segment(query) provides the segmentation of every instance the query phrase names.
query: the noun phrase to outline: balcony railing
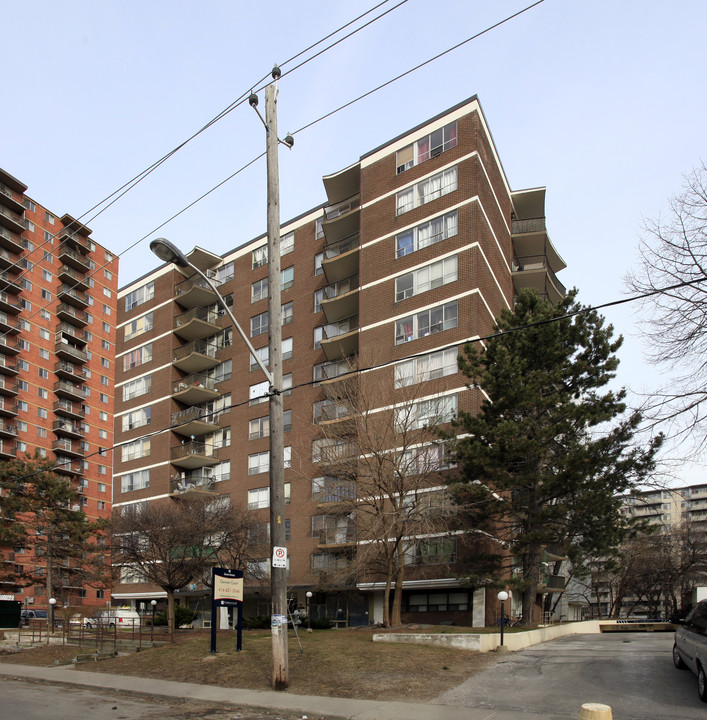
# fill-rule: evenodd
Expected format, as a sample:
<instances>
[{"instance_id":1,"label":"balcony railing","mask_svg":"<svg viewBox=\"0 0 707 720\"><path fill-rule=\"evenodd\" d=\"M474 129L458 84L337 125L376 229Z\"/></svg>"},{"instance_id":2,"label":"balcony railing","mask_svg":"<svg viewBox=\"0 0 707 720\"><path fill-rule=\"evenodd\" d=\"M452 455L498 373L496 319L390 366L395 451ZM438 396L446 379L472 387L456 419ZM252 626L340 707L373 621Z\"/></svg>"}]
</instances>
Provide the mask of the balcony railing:
<instances>
[{"instance_id":1,"label":"balcony railing","mask_svg":"<svg viewBox=\"0 0 707 720\"><path fill-rule=\"evenodd\" d=\"M196 406L194 406L172 414L171 419L171 425L179 425L193 420L197 420L205 423L214 424L218 424L219 413L210 413L203 408Z\"/></svg>"},{"instance_id":2,"label":"balcony railing","mask_svg":"<svg viewBox=\"0 0 707 720\"><path fill-rule=\"evenodd\" d=\"M180 315L175 318L175 328L181 327L187 324L193 320L201 320L213 324L217 322L219 315L217 311L201 307L195 307Z\"/></svg>"},{"instance_id":3,"label":"balcony railing","mask_svg":"<svg viewBox=\"0 0 707 720\"><path fill-rule=\"evenodd\" d=\"M542 232L546 231L546 226L545 217L539 217L535 218L531 218L519 220L512 220L512 225L511 230L513 235L537 232Z\"/></svg>"},{"instance_id":4,"label":"balcony railing","mask_svg":"<svg viewBox=\"0 0 707 720\"><path fill-rule=\"evenodd\" d=\"M324 288L324 294L327 299L333 299L342 295L346 294L359 287L359 275L357 274L338 282L332 283Z\"/></svg>"},{"instance_id":5,"label":"balcony railing","mask_svg":"<svg viewBox=\"0 0 707 720\"><path fill-rule=\"evenodd\" d=\"M194 340L181 347L175 348L173 352L174 362L176 362L185 358L194 353L205 355L209 357L215 357L216 352L219 348L215 344L207 342L203 340Z\"/></svg>"},{"instance_id":6,"label":"balcony railing","mask_svg":"<svg viewBox=\"0 0 707 720\"><path fill-rule=\"evenodd\" d=\"M336 323L331 323L324 326L323 329L324 338L330 340L358 329L359 325L359 316L355 315L344 319Z\"/></svg>"},{"instance_id":7,"label":"balcony railing","mask_svg":"<svg viewBox=\"0 0 707 720\"><path fill-rule=\"evenodd\" d=\"M202 388L213 391L216 390L214 379L202 373L197 373L181 379L173 384L173 394L179 393L192 387Z\"/></svg>"},{"instance_id":8,"label":"balcony railing","mask_svg":"<svg viewBox=\"0 0 707 720\"><path fill-rule=\"evenodd\" d=\"M556 289L563 295L566 295L566 288L558 279L555 273L550 266L546 255L540 254L541 255L519 256L513 257L512 268L513 272L529 272L543 270L547 273Z\"/></svg>"},{"instance_id":9,"label":"balcony railing","mask_svg":"<svg viewBox=\"0 0 707 720\"><path fill-rule=\"evenodd\" d=\"M218 458L218 448L214 447L212 443L206 443L202 441L193 440L171 448L171 459L176 460L183 458L187 458L191 456L200 456L214 458Z\"/></svg>"},{"instance_id":10,"label":"balcony railing","mask_svg":"<svg viewBox=\"0 0 707 720\"><path fill-rule=\"evenodd\" d=\"M360 195L357 195L335 205L325 208L326 220L332 220L357 208L360 207Z\"/></svg>"},{"instance_id":11,"label":"balcony railing","mask_svg":"<svg viewBox=\"0 0 707 720\"><path fill-rule=\"evenodd\" d=\"M328 260L357 248L360 246L360 237L358 233L355 234L335 243L325 246L324 251L324 259Z\"/></svg>"}]
</instances>

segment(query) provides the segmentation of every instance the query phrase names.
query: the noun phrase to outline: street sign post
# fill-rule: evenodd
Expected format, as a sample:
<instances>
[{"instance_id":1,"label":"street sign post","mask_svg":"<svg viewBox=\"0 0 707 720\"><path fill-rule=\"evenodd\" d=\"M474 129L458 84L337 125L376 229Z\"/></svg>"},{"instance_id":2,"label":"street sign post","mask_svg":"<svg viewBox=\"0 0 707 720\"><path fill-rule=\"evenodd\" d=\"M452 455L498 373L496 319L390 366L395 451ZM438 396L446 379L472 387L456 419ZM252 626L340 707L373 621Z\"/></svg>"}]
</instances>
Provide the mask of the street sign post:
<instances>
[{"instance_id":1,"label":"street sign post","mask_svg":"<svg viewBox=\"0 0 707 720\"><path fill-rule=\"evenodd\" d=\"M216 653L216 632L217 628L216 613L218 607L235 607L237 611L237 651L242 651L242 621L243 589L243 571L213 567L212 572L212 580L211 645L210 652Z\"/></svg>"}]
</instances>

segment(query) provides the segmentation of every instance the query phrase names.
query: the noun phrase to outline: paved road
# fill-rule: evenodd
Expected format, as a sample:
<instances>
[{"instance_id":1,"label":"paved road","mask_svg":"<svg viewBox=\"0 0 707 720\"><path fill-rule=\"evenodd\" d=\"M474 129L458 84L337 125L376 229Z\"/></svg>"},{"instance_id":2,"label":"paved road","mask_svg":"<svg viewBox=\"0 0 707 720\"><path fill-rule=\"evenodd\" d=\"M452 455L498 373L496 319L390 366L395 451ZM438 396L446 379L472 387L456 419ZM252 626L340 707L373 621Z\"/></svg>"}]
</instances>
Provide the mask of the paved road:
<instances>
[{"instance_id":1,"label":"paved road","mask_svg":"<svg viewBox=\"0 0 707 720\"><path fill-rule=\"evenodd\" d=\"M604 703L612 707L614 720L690 720L707 718L707 705L699 700L696 688L696 678L691 672L674 669L671 657L673 633L615 633L599 635L572 635L507 655L503 660L435 699L434 703L519 712L530 719L535 717L547 720L576 719L582 702Z\"/></svg>"},{"instance_id":2,"label":"paved road","mask_svg":"<svg viewBox=\"0 0 707 720\"><path fill-rule=\"evenodd\" d=\"M115 692L94 690L65 685L57 686L3 678L0 696L0 717L9 720L75 720L80 717L92 720L300 720L302 713L238 707L178 700L161 700L157 698L139 698Z\"/></svg>"}]
</instances>

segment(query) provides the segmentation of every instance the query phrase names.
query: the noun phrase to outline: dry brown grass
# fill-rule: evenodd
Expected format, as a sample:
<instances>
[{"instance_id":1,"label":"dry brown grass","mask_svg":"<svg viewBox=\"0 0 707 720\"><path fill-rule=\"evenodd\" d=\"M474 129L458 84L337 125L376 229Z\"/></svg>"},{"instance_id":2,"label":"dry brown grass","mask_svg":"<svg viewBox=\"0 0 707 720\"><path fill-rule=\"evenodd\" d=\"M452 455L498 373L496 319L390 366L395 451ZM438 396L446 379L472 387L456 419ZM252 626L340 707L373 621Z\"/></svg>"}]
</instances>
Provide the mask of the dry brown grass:
<instances>
[{"instance_id":1,"label":"dry brown grass","mask_svg":"<svg viewBox=\"0 0 707 720\"><path fill-rule=\"evenodd\" d=\"M496 655L407 644L372 643L372 631L367 629L302 632L300 636L304 652L300 653L294 633L289 634L289 657L290 691L299 694L385 700L429 700L497 661ZM271 680L271 638L270 631L244 631L242 653L235 650L235 633L218 633L217 653L211 654L209 632L195 632L177 637L175 643L94 663L86 663L79 666L81 670L120 674L238 688L269 689ZM0 657L0 661L50 666L57 660L69 660L77 655L77 647L50 646L26 650L21 653ZM451 630L426 628L425 632Z\"/></svg>"}]
</instances>

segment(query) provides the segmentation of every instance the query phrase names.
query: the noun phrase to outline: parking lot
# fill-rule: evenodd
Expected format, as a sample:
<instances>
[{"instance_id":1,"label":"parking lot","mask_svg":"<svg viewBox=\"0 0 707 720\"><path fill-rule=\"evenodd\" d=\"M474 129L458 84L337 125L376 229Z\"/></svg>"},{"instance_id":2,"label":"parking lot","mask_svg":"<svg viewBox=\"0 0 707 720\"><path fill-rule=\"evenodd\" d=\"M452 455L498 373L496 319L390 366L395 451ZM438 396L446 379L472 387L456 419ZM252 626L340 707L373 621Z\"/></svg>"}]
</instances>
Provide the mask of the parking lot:
<instances>
[{"instance_id":1,"label":"parking lot","mask_svg":"<svg viewBox=\"0 0 707 720\"><path fill-rule=\"evenodd\" d=\"M696 687L696 677L688 671L680 671L674 668L671 656L673 633L642 632L568 636L507 655L504 659L453 690L435 699L436 703L514 711L548 720L576 719L583 702L603 703L612 706L614 720L683 720L704 719L707 714L707 705L699 700Z\"/></svg>"}]
</instances>

